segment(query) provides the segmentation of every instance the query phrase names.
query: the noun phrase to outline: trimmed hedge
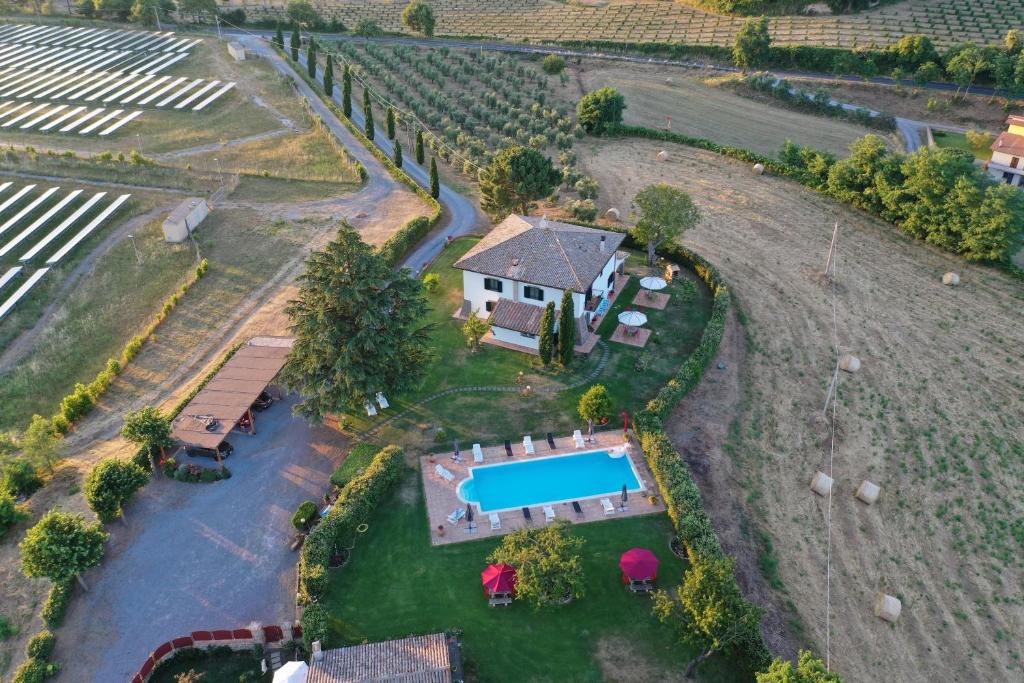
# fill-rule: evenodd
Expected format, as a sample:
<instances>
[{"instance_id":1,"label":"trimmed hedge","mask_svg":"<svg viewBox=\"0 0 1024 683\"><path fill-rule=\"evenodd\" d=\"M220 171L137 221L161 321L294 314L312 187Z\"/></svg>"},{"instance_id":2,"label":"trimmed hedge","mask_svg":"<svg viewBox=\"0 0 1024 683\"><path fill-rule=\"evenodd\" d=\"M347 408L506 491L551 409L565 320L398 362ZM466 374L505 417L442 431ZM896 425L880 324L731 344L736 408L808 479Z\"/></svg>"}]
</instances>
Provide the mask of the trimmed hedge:
<instances>
[{"instance_id":1,"label":"trimmed hedge","mask_svg":"<svg viewBox=\"0 0 1024 683\"><path fill-rule=\"evenodd\" d=\"M404 452L397 446L392 445L380 450L366 469L347 483L334 502L329 513L308 535L303 546L299 562L299 600L305 603L314 603L326 592L326 574L330 558L339 544L349 542L356 532L357 526L368 521L370 515L397 481L405 467Z\"/></svg>"},{"instance_id":2,"label":"trimmed hedge","mask_svg":"<svg viewBox=\"0 0 1024 683\"><path fill-rule=\"evenodd\" d=\"M301 621L303 642L306 652L312 652L312 642L320 641L322 649L327 649L328 645L329 625L329 617L326 608L317 602L308 606L303 612Z\"/></svg>"},{"instance_id":3,"label":"trimmed hedge","mask_svg":"<svg viewBox=\"0 0 1024 683\"><path fill-rule=\"evenodd\" d=\"M41 609L41 616L45 624L51 628L55 628L61 624L66 613L72 593L74 584L73 580L58 582L53 584Z\"/></svg>"},{"instance_id":4,"label":"trimmed hedge","mask_svg":"<svg viewBox=\"0 0 1024 683\"><path fill-rule=\"evenodd\" d=\"M28 643L26 647L25 653L29 658L44 659L48 659L52 653L55 645L55 637L51 631L44 629L33 636Z\"/></svg>"}]
</instances>

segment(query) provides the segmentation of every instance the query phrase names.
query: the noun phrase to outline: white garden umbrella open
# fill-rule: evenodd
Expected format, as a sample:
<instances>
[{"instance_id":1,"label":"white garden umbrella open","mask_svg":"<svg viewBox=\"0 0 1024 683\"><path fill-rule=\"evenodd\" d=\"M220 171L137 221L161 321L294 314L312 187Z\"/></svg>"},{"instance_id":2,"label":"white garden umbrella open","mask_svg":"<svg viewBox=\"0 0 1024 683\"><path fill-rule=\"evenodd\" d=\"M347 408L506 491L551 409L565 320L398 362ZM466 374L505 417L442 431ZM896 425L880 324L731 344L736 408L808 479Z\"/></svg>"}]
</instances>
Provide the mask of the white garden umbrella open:
<instances>
[{"instance_id":1,"label":"white garden umbrella open","mask_svg":"<svg viewBox=\"0 0 1024 683\"><path fill-rule=\"evenodd\" d=\"M640 285L644 288L650 291L653 290L655 291L663 289L668 285L665 279L657 276L647 276L640 279Z\"/></svg>"},{"instance_id":2,"label":"white garden umbrella open","mask_svg":"<svg viewBox=\"0 0 1024 683\"><path fill-rule=\"evenodd\" d=\"M618 321L623 324L630 327L638 327L644 325L647 321L647 316L639 311L624 311L618 315Z\"/></svg>"},{"instance_id":3,"label":"white garden umbrella open","mask_svg":"<svg viewBox=\"0 0 1024 683\"><path fill-rule=\"evenodd\" d=\"M273 683L305 683L309 669L308 665L302 661L290 661L285 664L274 672Z\"/></svg>"}]
</instances>

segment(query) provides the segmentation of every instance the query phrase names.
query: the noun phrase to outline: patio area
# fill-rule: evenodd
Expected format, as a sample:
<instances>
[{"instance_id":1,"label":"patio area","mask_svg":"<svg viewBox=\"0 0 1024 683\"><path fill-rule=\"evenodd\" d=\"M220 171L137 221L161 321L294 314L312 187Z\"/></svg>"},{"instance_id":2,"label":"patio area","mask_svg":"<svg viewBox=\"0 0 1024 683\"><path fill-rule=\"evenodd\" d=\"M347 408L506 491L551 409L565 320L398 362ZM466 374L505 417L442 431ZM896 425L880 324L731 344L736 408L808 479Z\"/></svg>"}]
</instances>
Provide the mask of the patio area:
<instances>
[{"instance_id":1,"label":"patio area","mask_svg":"<svg viewBox=\"0 0 1024 683\"><path fill-rule=\"evenodd\" d=\"M421 457L419 462L424 491L432 545L437 546L500 536L522 528L544 526L543 504L532 505L530 509L532 519L528 521L520 509L499 512L500 528L492 530L488 514L481 514L474 504L474 529L471 533L464 517L454 525L447 519L455 509L465 509L466 505L457 495L457 488L475 466L500 464L623 446L622 433L616 430L595 433L593 440L576 449L572 435L557 436L554 440L556 448L552 449L543 435L534 435L535 454L527 455L521 438L512 442L513 457L509 458L503 445L483 448L483 463L474 463L471 443L461 444L461 461L452 460L453 452ZM644 455L635 440L631 440L628 452L644 492L630 492L626 509L622 509L619 493L578 500L581 510L578 514L569 502L551 504L557 517L576 523L593 522L663 512L665 508ZM439 463L454 476L450 482L434 470ZM609 498L614 506L614 512L606 514L600 498ZM652 504L647 497L656 494L656 502Z\"/></svg>"}]
</instances>

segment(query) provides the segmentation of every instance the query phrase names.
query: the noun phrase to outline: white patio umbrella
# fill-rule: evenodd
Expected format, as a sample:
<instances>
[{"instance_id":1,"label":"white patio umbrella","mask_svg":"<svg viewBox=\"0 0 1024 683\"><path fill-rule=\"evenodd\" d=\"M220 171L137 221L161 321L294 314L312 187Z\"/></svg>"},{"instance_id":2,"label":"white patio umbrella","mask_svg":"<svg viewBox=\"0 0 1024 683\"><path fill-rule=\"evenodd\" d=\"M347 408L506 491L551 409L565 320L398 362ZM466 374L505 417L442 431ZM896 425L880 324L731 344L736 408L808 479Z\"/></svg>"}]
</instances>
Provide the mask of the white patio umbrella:
<instances>
[{"instance_id":1,"label":"white patio umbrella","mask_svg":"<svg viewBox=\"0 0 1024 683\"><path fill-rule=\"evenodd\" d=\"M618 315L618 321L623 324L630 327L638 327L644 325L647 321L647 316L639 311L624 311Z\"/></svg>"},{"instance_id":2,"label":"white patio umbrella","mask_svg":"<svg viewBox=\"0 0 1024 683\"><path fill-rule=\"evenodd\" d=\"M285 664L274 672L273 683L305 683L308 675L309 668L305 661L290 661Z\"/></svg>"},{"instance_id":3,"label":"white patio umbrella","mask_svg":"<svg viewBox=\"0 0 1024 683\"><path fill-rule=\"evenodd\" d=\"M653 290L659 290L664 289L667 285L667 281L663 278L656 276L647 276L640 279L641 286L650 291Z\"/></svg>"}]
</instances>

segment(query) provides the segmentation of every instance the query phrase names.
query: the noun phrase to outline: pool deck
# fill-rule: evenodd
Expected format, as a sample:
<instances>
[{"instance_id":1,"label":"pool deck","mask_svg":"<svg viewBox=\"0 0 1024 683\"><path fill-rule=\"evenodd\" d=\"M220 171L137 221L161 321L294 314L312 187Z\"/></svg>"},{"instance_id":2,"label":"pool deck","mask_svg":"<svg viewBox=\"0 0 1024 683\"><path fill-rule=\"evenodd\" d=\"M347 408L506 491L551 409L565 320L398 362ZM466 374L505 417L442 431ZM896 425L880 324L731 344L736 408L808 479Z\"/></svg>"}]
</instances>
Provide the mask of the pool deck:
<instances>
[{"instance_id":1,"label":"pool deck","mask_svg":"<svg viewBox=\"0 0 1024 683\"><path fill-rule=\"evenodd\" d=\"M466 504L460 500L456 491L461 481L468 477L470 468L478 465L508 463L550 456L609 449L623 444L621 432L616 430L595 433L593 441L578 449L574 447L572 435L555 436L556 450L550 448L544 435L534 435L535 455L526 455L521 438L512 442L513 458L507 456L503 445L483 448L484 462L473 463L472 442L461 446L461 462L453 461L451 452L421 457L419 461L424 488L432 544L437 546L503 535L523 528L544 526L545 520L542 505L530 506L532 521L528 523L520 510L498 513L501 524L501 529L492 530L488 514L480 515L474 505L474 529L471 533L464 518L455 526L446 520L455 509L464 509ZM621 509L619 494L607 496L615 506L615 513L606 515L598 498L579 500L583 514L575 514L570 502L552 505L557 517L575 523L595 522L604 520L662 512L666 509L659 495L656 503L651 505L646 495L630 493L626 510ZM646 491L657 493L657 485L636 439L630 441L629 455ZM455 476L450 483L436 473L435 468L438 462ZM439 525L445 529L442 536L438 531Z\"/></svg>"}]
</instances>

